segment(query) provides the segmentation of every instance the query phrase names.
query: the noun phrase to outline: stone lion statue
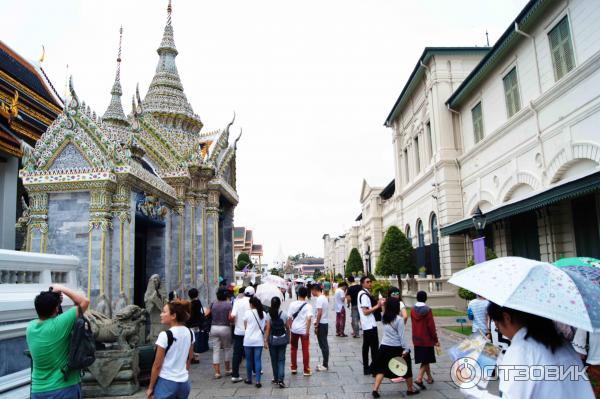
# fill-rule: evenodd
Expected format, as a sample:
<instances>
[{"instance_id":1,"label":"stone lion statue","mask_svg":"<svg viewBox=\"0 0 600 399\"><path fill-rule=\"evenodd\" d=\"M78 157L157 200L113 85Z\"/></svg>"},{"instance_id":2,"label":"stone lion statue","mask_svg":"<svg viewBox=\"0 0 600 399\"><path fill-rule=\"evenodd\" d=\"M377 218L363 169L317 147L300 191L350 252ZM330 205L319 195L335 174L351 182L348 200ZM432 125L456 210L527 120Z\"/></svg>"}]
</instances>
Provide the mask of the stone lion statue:
<instances>
[{"instance_id":1,"label":"stone lion statue","mask_svg":"<svg viewBox=\"0 0 600 399\"><path fill-rule=\"evenodd\" d=\"M160 323L160 314L164 306L167 302L167 294L166 290L162 284L158 274L155 274L150 277L144 297L145 307L150 319L150 332L148 338L149 342L154 342L157 338L160 332L166 328Z\"/></svg>"},{"instance_id":2,"label":"stone lion statue","mask_svg":"<svg viewBox=\"0 0 600 399\"><path fill-rule=\"evenodd\" d=\"M92 331L97 342L106 343L117 343L121 349L130 349L138 345L143 343L146 317L146 311L142 308L136 305L128 305L114 315L112 319L97 311L93 310L86 311L86 315L90 322Z\"/></svg>"}]
</instances>

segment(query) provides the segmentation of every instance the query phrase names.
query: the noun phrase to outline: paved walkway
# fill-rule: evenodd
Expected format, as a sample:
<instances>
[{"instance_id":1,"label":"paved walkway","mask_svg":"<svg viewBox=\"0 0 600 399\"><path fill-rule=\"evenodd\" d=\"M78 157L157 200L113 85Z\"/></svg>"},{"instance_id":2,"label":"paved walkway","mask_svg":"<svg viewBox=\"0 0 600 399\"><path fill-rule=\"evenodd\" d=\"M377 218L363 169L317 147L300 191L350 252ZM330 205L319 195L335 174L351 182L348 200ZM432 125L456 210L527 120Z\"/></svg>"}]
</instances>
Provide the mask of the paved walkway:
<instances>
[{"instance_id":1,"label":"paved walkway","mask_svg":"<svg viewBox=\"0 0 600 399\"><path fill-rule=\"evenodd\" d=\"M328 399L338 399L371 398L373 377L363 375L362 354L361 356L362 339L355 339L350 336L343 338L335 337L335 313L333 309L333 299L330 299L329 330L330 360L329 372L316 372L320 351L315 337L311 330L310 359L313 375L305 378L301 372L301 353L299 349L299 374L293 376L289 372L290 358L288 349L286 361L286 376L285 381L288 388L283 389L271 386L272 372L268 351L263 351L263 385L260 389L247 385L242 382L234 384L225 376L218 380L213 380L212 351L201 354L200 364L193 365L191 373L192 391L190 398L202 399L231 397L242 398L280 398L301 399L306 397ZM415 397L423 399L438 398L461 398L462 396L450 379L449 373L451 362L445 350L431 366L435 382ZM405 396L406 387L405 383L393 383L386 379L380 388L382 398L397 398ZM460 340L460 335L451 333L439 327L438 332L442 348L448 348ZM346 334L351 334L350 319L348 311ZM134 396L127 398L145 398L144 390ZM240 375L245 376L245 367L243 361ZM410 340L410 323L405 330ZM413 372L416 376L417 367L413 364ZM283 306L288 307L289 299ZM440 324L446 324L443 319Z\"/></svg>"}]
</instances>

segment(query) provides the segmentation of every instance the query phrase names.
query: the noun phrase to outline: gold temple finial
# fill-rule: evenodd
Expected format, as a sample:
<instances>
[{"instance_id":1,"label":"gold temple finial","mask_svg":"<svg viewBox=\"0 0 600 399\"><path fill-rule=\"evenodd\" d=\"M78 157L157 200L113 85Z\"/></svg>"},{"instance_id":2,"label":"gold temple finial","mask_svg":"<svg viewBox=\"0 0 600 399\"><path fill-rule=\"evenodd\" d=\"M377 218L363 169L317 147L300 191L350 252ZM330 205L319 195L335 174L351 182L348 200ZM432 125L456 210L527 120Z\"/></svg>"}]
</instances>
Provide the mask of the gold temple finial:
<instances>
[{"instance_id":1,"label":"gold temple finial","mask_svg":"<svg viewBox=\"0 0 600 399\"><path fill-rule=\"evenodd\" d=\"M18 105L19 93L15 89L15 94L9 105L3 104L5 103L0 103L0 115L1 115L8 119L9 123L10 124L14 118L18 117Z\"/></svg>"},{"instance_id":2,"label":"gold temple finial","mask_svg":"<svg viewBox=\"0 0 600 399\"><path fill-rule=\"evenodd\" d=\"M40 65L45 59L45 48L43 44L42 47L42 53L39 59Z\"/></svg>"}]
</instances>

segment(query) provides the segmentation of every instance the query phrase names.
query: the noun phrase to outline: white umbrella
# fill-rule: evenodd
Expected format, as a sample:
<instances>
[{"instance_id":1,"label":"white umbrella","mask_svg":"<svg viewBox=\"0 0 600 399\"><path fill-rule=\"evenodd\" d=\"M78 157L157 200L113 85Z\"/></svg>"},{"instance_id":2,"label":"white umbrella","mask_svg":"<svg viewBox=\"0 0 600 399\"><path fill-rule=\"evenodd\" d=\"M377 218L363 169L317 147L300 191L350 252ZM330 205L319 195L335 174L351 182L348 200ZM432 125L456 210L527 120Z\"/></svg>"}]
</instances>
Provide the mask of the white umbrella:
<instances>
[{"instance_id":1,"label":"white umbrella","mask_svg":"<svg viewBox=\"0 0 600 399\"><path fill-rule=\"evenodd\" d=\"M516 257L506 257L495 259L472 266L454 274L448 282L476 293L497 304L503 306L540 316L589 331L600 331L600 307L597 302L600 297L600 286L591 284L576 275L569 274L562 269L544 262Z\"/></svg>"},{"instance_id":2,"label":"white umbrella","mask_svg":"<svg viewBox=\"0 0 600 399\"><path fill-rule=\"evenodd\" d=\"M271 307L271 301L273 297L278 297L283 302L284 298L280 290L276 285L269 283L263 283L258 285L256 291L255 296L260 300L263 305Z\"/></svg>"},{"instance_id":3,"label":"white umbrella","mask_svg":"<svg viewBox=\"0 0 600 399\"><path fill-rule=\"evenodd\" d=\"M263 282L268 283L275 285L280 288L287 288L287 283L284 278L274 275L267 275L267 276L263 278Z\"/></svg>"},{"instance_id":4,"label":"white umbrella","mask_svg":"<svg viewBox=\"0 0 600 399\"><path fill-rule=\"evenodd\" d=\"M298 278L294 280L296 283L305 283L305 280L301 278Z\"/></svg>"}]
</instances>

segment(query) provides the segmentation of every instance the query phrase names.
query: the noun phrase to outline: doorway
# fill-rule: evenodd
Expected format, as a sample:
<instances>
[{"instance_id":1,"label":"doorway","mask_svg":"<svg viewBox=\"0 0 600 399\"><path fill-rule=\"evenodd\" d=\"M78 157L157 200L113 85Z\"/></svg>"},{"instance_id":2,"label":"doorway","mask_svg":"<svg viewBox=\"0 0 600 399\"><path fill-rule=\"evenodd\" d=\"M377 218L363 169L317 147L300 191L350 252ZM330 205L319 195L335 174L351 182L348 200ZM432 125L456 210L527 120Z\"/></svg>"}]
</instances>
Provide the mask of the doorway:
<instances>
[{"instance_id":1,"label":"doorway","mask_svg":"<svg viewBox=\"0 0 600 399\"><path fill-rule=\"evenodd\" d=\"M155 273L161 275L161 279L165 284L164 255L164 250L166 243L164 240L164 231L165 223L148 218L138 214L135 219L135 237L134 260L134 294L133 303L141 307L145 307L144 300L144 296L150 276Z\"/></svg>"},{"instance_id":2,"label":"doorway","mask_svg":"<svg viewBox=\"0 0 600 399\"><path fill-rule=\"evenodd\" d=\"M512 256L517 256L531 259L540 260L540 251L537 218L535 212L531 211L510 218L510 228L512 248Z\"/></svg>"}]
</instances>

